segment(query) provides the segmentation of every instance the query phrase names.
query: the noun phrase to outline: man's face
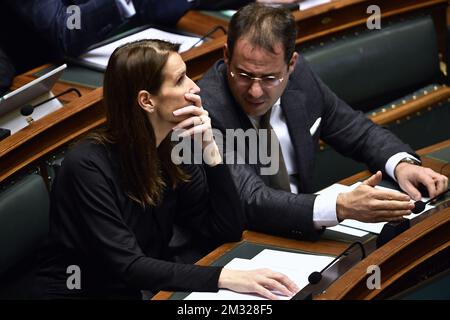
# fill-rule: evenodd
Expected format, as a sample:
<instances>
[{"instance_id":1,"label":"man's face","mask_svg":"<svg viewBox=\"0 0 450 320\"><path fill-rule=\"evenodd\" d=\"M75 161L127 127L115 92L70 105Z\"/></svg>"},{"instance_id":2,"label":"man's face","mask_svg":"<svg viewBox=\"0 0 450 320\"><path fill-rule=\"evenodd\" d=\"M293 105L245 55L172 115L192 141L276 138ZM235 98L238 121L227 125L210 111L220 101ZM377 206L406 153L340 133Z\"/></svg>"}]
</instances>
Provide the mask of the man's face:
<instances>
[{"instance_id":1,"label":"man's face","mask_svg":"<svg viewBox=\"0 0 450 320\"><path fill-rule=\"evenodd\" d=\"M274 46L274 52L268 51L254 45L243 36L236 41L231 60L226 46L224 51L225 55L224 59L227 65L228 80L229 86L234 97L248 116L260 116L266 113L280 97L286 88L289 76L293 72L298 56L295 52L287 65L284 59L284 51L281 42ZM250 79L249 77L255 78L259 78L262 80Z\"/></svg>"}]
</instances>

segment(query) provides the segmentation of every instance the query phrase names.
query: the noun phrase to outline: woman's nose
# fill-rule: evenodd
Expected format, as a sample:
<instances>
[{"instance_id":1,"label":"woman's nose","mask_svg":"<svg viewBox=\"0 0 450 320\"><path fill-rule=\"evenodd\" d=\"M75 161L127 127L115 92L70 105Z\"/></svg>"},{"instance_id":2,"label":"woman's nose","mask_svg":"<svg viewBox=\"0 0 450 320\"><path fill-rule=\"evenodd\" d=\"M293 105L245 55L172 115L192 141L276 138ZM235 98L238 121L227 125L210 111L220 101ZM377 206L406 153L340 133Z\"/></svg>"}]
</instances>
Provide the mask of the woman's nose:
<instances>
[{"instance_id":1,"label":"woman's nose","mask_svg":"<svg viewBox=\"0 0 450 320\"><path fill-rule=\"evenodd\" d=\"M191 93L198 94L200 91L200 89L196 83L189 78L190 82L191 80L192 85L191 89L188 91Z\"/></svg>"}]
</instances>

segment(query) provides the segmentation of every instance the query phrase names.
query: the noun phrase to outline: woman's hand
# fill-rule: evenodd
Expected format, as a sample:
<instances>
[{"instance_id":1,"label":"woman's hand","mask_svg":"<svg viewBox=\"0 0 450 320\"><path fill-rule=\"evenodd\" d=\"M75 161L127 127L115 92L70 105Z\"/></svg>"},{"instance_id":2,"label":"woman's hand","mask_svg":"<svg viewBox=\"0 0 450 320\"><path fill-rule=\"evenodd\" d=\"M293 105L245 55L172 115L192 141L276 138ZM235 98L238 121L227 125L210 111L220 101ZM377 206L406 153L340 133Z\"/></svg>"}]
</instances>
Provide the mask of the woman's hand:
<instances>
[{"instance_id":1,"label":"woman's hand","mask_svg":"<svg viewBox=\"0 0 450 320\"><path fill-rule=\"evenodd\" d=\"M200 95L192 93L185 94L186 99L191 101L195 104L178 109L173 112L174 116L188 116L188 118L182 121L175 126L172 130L180 130L182 131L179 137L183 137L192 136L198 134L202 134L202 145L204 161L210 166L214 166L218 164L222 161L217 145L214 139L211 124L211 120L209 117L208 112L202 107Z\"/></svg>"},{"instance_id":2,"label":"woman's hand","mask_svg":"<svg viewBox=\"0 0 450 320\"><path fill-rule=\"evenodd\" d=\"M299 289L296 284L285 275L268 269L259 269L246 271L223 268L219 278L218 287L223 288L242 293L255 293L272 300L276 300L279 298L271 291L275 291L285 296L292 296L299 291Z\"/></svg>"}]
</instances>

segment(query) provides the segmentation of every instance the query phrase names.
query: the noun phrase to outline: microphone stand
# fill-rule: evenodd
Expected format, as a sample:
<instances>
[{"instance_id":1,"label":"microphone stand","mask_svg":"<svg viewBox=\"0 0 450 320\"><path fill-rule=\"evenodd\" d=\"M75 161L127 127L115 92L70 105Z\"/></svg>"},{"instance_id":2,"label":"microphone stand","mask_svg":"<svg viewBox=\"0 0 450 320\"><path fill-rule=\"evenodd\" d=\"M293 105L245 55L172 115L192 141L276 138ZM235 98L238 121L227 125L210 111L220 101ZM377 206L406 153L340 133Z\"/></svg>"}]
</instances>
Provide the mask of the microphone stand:
<instances>
[{"instance_id":1,"label":"microphone stand","mask_svg":"<svg viewBox=\"0 0 450 320\"><path fill-rule=\"evenodd\" d=\"M290 299L294 300L311 300L315 294L324 290L344 273L360 261L365 258L367 249L360 241L354 242L341 253L337 256L324 268L319 272L315 272L311 273L307 280L311 282ZM360 250L356 251L350 250L356 245L360 247ZM361 251L361 256L356 256L357 251ZM374 246L370 246L370 252L374 250ZM315 278L317 279L310 279Z\"/></svg>"}]
</instances>

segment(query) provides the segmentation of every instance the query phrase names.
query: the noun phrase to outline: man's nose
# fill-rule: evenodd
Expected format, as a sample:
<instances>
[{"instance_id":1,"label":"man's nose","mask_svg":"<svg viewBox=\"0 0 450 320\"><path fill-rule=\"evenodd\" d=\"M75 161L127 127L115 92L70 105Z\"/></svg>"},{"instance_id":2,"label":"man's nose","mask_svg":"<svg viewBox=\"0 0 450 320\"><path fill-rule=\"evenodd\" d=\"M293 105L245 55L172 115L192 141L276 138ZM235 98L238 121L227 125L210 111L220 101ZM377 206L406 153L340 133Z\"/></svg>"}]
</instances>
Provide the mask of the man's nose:
<instances>
[{"instance_id":1,"label":"man's nose","mask_svg":"<svg viewBox=\"0 0 450 320\"><path fill-rule=\"evenodd\" d=\"M250 86L248 90L248 94L253 97L256 98L258 98L262 96L263 95L263 91L259 80L254 80Z\"/></svg>"}]
</instances>

